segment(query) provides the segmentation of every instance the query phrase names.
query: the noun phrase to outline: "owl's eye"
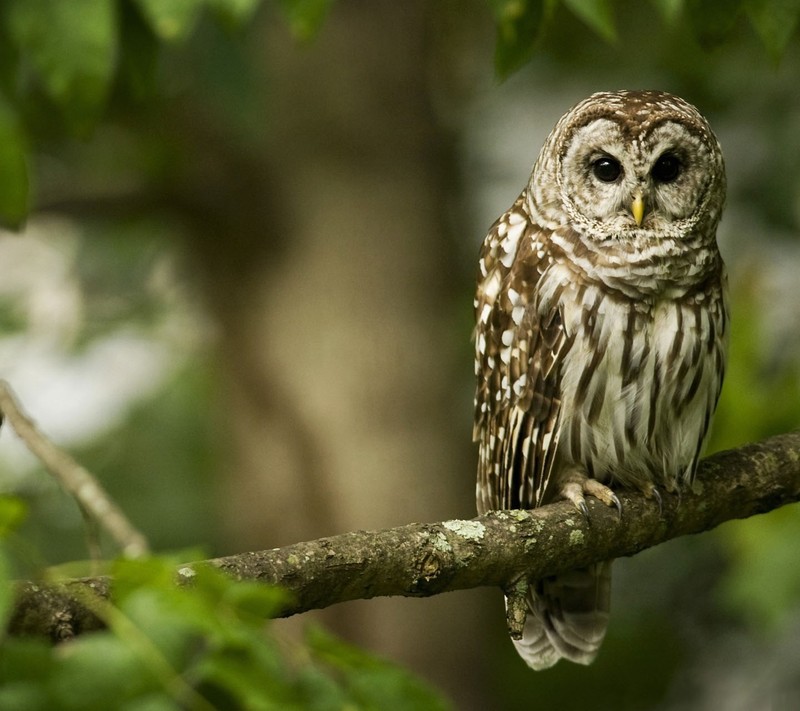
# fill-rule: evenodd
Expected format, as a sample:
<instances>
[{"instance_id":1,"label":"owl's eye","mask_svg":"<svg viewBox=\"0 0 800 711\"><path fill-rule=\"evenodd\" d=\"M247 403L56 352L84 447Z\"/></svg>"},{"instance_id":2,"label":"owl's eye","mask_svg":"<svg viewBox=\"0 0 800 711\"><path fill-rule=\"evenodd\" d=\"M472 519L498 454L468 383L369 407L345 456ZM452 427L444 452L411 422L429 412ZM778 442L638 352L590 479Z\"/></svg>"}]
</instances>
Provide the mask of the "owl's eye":
<instances>
[{"instance_id":1,"label":"owl's eye","mask_svg":"<svg viewBox=\"0 0 800 711\"><path fill-rule=\"evenodd\" d=\"M652 169L651 174L654 180L663 183L669 183L675 181L680 174L682 166L680 161L674 154L666 153L659 157Z\"/></svg>"},{"instance_id":2,"label":"owl's eye","mask_svg":"<svg viewBox=\"0 0 800 711\"><path fill-rule=\"evenodd\" d=\"M600 181L608 183L615 182L623 172L621 164L615 159L609 156L604 156L592 162L592 169L594 174Z\"/></svg>"}]
</instances>

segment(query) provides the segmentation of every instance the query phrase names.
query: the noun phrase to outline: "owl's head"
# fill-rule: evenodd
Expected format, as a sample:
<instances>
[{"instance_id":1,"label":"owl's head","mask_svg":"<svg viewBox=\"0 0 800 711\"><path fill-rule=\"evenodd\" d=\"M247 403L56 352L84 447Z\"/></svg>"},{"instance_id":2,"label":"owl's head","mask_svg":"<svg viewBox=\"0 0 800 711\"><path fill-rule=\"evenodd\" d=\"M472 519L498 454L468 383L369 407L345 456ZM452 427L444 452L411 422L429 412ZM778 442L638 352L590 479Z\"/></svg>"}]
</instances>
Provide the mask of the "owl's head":
<instances>
[{"instance_id":1,"label":"owl's head","mask_svg":"<svg viewBox=\"0 0 800 711\"><path fill-rule=\"evenodd\" d=\"M655 91L620 91L594 94L574 107L560 120L547 140L531 177L530 194L537 212L548 221L566 223L591 241L681 237L698 232L713 235L721 213L725 191L724 163L719 145L705 118L694 107L677 96Z\"/></svg>"}]
</instances>

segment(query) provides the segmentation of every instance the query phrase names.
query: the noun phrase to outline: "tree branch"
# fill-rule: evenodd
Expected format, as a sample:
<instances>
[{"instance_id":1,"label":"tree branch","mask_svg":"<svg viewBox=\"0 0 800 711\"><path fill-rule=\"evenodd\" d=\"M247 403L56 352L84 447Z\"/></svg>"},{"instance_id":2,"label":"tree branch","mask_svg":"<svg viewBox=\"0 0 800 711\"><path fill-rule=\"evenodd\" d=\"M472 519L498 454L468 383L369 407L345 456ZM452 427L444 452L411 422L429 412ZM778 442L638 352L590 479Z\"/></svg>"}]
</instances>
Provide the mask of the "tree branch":
<instances>
[{"instance_id":1,"label":"tree branch","mask_svg":"<svg viewBox=\"0 0 800 711\"><path fill-rule=\"evenodd\" d=\"M149 552L147 539L133 525L109 496L94 476L40 432L34 421L24 413L9 384L0 379L0 422L5 417L17 435L68 493L73 496L89 522L101 525L121 547L124 554L130 557L140 557Z\"/></svg>"},{"instance_id":2,"label":"tree branch","mask_svg":"<svg viewBox=\"0 0 800 711\"><path fill-rule=\"evenodd\" d=\"M623 506L622 516L594 500L589 502L590 515L588 521L566 501L529 511L499 511L472 519L408 525L379 531L358 531L270 550L240 554L183 566L178 572L178 583L189 583L197 566L210 564L238 578L280 585L292 593L293 600L281 612L286 616L350 600L395 595L420 597L481 586L499 586L511 595L520 582L554 575L601 560L630 555L676 537L708 530L727 520L752 516L800 500L800 432L793 432L711 456L701 463L694 486L679 496L664 494L661 512L657 501L635 493L618 493ZM17 608L9 629L13 632L45 634L57 639L100 626L77 600L76 587L107 598L110 588L108 579L71 580L57 588L26 583L20 587ZM510 631L518 630L519 623L510 618Z\"/></svg>"}]
</instances>

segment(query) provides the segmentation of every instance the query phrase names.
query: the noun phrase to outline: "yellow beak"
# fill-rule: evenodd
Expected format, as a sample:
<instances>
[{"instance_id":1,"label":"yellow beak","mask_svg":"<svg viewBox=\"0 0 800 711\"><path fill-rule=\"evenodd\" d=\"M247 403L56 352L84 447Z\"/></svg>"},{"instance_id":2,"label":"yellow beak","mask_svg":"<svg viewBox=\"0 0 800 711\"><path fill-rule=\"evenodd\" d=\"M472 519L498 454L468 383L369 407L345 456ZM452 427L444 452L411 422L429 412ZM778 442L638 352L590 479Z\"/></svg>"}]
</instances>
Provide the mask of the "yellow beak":
<instances>
[{"instance_id":1,"label":"yellow beak","mask_svg":"<svg viewBox=\"0 0 800 711\"><path fill-rule=\"evenodd\" d=\"M631 205L631 212L637 226L641 226L642 221L644 216L645 206L641 191L637 190L633 194L633 199Z\"/></svg>"}]
</instances>

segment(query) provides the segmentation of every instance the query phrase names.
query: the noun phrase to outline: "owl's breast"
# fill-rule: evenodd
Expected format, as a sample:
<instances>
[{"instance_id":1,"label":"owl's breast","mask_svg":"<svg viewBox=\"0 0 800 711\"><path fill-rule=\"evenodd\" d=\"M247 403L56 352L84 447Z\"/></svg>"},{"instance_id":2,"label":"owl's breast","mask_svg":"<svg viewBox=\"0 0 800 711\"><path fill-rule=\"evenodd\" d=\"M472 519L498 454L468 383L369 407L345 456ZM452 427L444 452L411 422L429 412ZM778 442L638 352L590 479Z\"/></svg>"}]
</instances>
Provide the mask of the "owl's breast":
<instances>
[{"instance_id":1,"label":"owl's breast","mask_svg":"<svg viewBox=\"0 0 800 711\"><path fill-rule=\"evenodd\" d=\"M611 234L601 237L587 235L568 226L563 226L552 233L549 248L555 261L564 270L571 274L571 280L602 284L609 290L633 299L654 300L668 298L679 298L690 292L720 270L722 262L715 241L706 239L701 233L685 233L681 232L656 234L651 230L639 229L620 234Z\"/></svg>"},{"instance_id":2,"label":"owl's breast","mask_svg":"<svg viewBox=\"0 0 800 711\"><path fill-rule=\"evenodd\" d=\"M578 464L594 477L641 489L647 481L673 489L680 480L691 478L702 448L721 387L725 348L725 311L720 290L714 303L686 298L647 302L609 293L600 285L572 283L561 292L560 307L565 329L573 341L562 362L560 384L562 403L558 457L562 465Z\"/></svg>"}]
</instances>

